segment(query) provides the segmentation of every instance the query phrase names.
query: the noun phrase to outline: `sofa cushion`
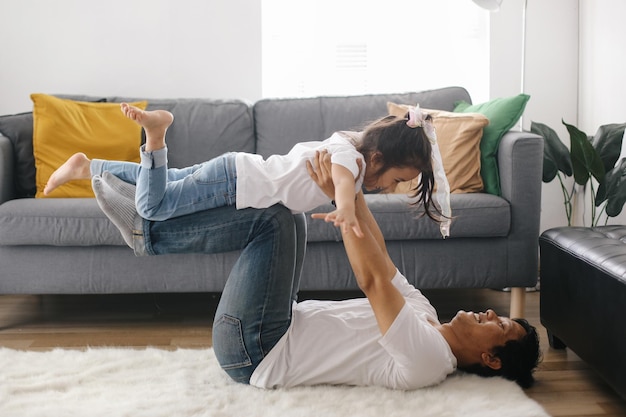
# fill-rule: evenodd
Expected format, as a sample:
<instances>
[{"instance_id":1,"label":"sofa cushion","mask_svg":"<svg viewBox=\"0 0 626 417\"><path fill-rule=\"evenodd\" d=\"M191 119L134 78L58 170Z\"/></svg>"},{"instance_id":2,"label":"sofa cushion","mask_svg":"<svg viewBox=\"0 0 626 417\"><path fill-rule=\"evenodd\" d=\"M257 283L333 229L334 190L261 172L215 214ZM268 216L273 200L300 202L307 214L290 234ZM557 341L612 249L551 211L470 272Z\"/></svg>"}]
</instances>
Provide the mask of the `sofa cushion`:
<instances>
[{"instance_id":1,"label":"sofa cushion","mask_svg":"<svg viewBox=\"0 0 626 417\"><path fill-rule=\"evenodd\" d=\"M180 99L154 99L148 98L148 110L162 109L170 111L174 116L174 122L168 129L166 139L168 147L168 162L170 167L181 168L205 161L230 151L255 153L255 145L254 124L252 118L252 108L250 104L242 100ZM141 98L131 97L109 96L106 101L118 103L141 100Z\"/></svg>"},{"instance_id":2,"label":"sofa cushion","mask_svg":"<svg viewBox=\"0 0 626 417\"><path fill-rule=\"evenodd\" d=\"M250 104L242 100L178 99L149 99L147 110L164 109L171 111L175 117L175 123L168 129L167 136L170 167L183 167L204 161L229 151L255 152L254 124L252 120L252 108ZM13 145L16 165L15 170L16 192L17 197L34 197L36 192L35 169L33 150L33 113L10 115L0 117L0 133L9 138ZM132 102L145 100L145 98L112 96L108 97L79 95L57 94L56 97L78 101L101 102Z\"/></svg>"},{"instance_id":3,"label":"sofa cushion","mask_svg":"<svg viewBox=\"0 0 626 417\"><path fill-rule=\"evenodd\" d=\"M382 94L336 97L321 97L298 99L264 99L254 103L254 120L257 138L257 153L265 157L275 154L285 154L298 142L323 140L331 136L334 132L342 130L360 130L370 122L387 115L387 102L406 103L419 103L424 107L448 111L453 111L454 103L460 100L470 101L469 95L466 90L460 87L450 87L416 93L394 94Z\"/></svg>"},{"instance_id":4,"label":"sofa cushion","mask_svg":"<svg viewBox=\"0 0 626 417\"><path fill-rule=\"evenodd\" d=\"M33 115L33 148L36 171L36 182L37 190L36 197L94 197L90 180L71 181L57 188L48 195L43 195L43 190L51 174L71 156L77 152L83 152L90 158L95 158L139 162L139 146L141 142L141 127L123 115L118 104L108 103L98 103L68 100L44 94L32 94L31 98L34 104ZM130 103L141 108L146 108L147 102Z\"/></svg>"},{"instance_id":5,"label":"sofa cushion","mask_svg":"<svg viewBox=\"0 0 626 417\"><path fill-rule=\"evenodd\" d=\"M454 109L455 112L472 113L480 113L488 117L490 123L484 129L480 147L481 151L481 174L485 188L485 192L496 195L501 195L501 191L499 177L497 161L497 152L500 141L503 135L515 125L523 113L530 96L525 94L520 94L516 96L501 98L497 98L484 103L473 105L464 101L459 102Z\"/></svg>"},{"instance_id":6,"label":"sofa cushion","mask_svg":"<svg viewBox=\"0 0 626 417\"><path fill-rule=\"evenodd\" d=\"M507 237L510 231L511 216L509 203L500 197L484 193L451 194L451 202L453 219L451 224L450 239L469 237ZM419 217L422 211L409 205L409 198L402 194L383 194L373 195L365 195L366 201L375 218L386 240L442 239L438 224L426 217ZM307 242L341 241L341 234L337 228L320 220L316 220L307 215L308 228L307 233ZM329 204L316 208L313 212L329 212L335 208Z\"/></svg>"},{"instance_id":7,"label":"sofa cushion","mask_svg":"<svg viewBox=\"0 0 626 417\"><path fill-rule=\"evenodd\" d=\"M0 245L37 245L70 246L125 245L120 233L99 208L94 198L68 198L46 199L25 198L7 201L0 206Z\"/></svg>"},{"instance_id":8,"label":"sofa cushion","mask_svg":"<svg viewBox=\"0 0 626 417\"><path fill-rule=\"evenodd\" d=\"M483 190L483 183L480 171L481 164L480 143L483 133L483 128L490 122L485 116L477 113L456 113L422 108L422 110L432 116L444 168L449 185L451 193L458 193L479 192ZM389 114L399 117L404 117L408 110L409 105L389 102L388 107ZM417 188L417 179L398 184L395 192L407 194L412 189Z\"/></svg>"},{"instance_id":9,"label":"sofa cushion","mask_svg":"<svg viewBox=\"0 0 626 417\"><path fill-rule=\"evenodd\" d=\"M252 106L246 101L237 99L227 100L219 100L192 98L169 99L116 96L105 97L107 102L117 103L148 100L148 110L169 110L174 116L174 122L167 130L168 163L170 167L180 168L206 161L227 152L255 152L254 122L252 120ZM94 97L89 96L59 95L58 97L84 101Z\"/></svg>"},{"instance_id":10,"label":"sofa cushion","mask_svg":"<svg viewBox=\"0 0 626 417\"><path fill-rule=\"evenodd\" d=\"M37 245L70 246L125 245L120 233L102 212L93 198L72 198L42 199L26 198L8 201L0 206L0 245ZM481 193L455 194L450 197L454 217L451 228L451 238L476 237L500 237L508 235L510 226L510 207L506 200L496 196ZM410 206L408 197L400 194L365 195L367 203L378 222L384 235L387 240L433 239L441 240L439 228L435 223L426 217L419 218L420 211ZM307 240L311 242L340 241L342 236L337 228L320 220L314 220L307 214L308 229ZM329 212L334 208L330 205L318 207L314 212Z\"/></svg>"},{"instance_id":11,"label":"sofa cushion","mask_svg":"<svg viewBox=\"0 0 626 417\"><path fill-rule=\"evenodd\" d=\"M28 197L34 197L36 193L35 166L33 151L33 112L20 113L20 114L0 116L0 133L9 138L13 146L15 165L15 190L17 198ZM88 101L105 102L106 99L90 97Z\"/></svg>"}]
</instances>

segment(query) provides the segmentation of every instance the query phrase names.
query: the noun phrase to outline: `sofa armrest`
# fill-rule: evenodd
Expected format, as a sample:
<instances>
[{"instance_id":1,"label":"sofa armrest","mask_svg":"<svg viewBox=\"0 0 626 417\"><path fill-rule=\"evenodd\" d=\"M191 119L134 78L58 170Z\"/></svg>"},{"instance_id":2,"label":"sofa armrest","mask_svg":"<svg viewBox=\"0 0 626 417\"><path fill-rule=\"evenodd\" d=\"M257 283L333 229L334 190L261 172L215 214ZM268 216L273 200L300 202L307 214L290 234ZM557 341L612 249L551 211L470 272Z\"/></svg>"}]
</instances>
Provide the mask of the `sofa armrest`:
<instances>
[{"instance_id":1,"label":"sofa armrest","mask_svg":"<svg viewBox=\"0 0 626 417\"><path fill-rule=\"evenodd\" d=\"M8 138L0 134L0 204L12 199L15 197L14 182L14 156L12 144Z\"/></svg>"},{"instance_id":2,"label":"sofa armrest","mask_svg":"<svg viewBox=\"0 0 626 417\"><path fill-rule=\"evenodd\" d=\"M536 285L538 274L538 241L540 224L543 156L543 140L541 136L526 132L508 131L502 139L498 151L498 164L502 196L511 204L511 221L510 236L507 240L509 257L508 261L511 280L510 286L515 287L525 286L530 287Z\"/></svg>"}]
</instances>

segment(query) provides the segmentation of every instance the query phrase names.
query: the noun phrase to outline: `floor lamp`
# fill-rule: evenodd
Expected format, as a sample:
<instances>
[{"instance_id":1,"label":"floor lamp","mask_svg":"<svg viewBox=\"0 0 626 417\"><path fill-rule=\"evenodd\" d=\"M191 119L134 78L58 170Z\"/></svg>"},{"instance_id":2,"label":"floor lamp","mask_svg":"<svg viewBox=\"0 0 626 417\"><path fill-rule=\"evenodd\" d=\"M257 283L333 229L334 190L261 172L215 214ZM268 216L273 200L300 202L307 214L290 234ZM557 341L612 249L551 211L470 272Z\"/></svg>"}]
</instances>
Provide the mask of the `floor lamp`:
<instances>
[{"instance_id":1,"label":"floor lamp","mask_svg":"<svg viewBox=\"0 0 626 417\"><path fill-rule=\"evenodd\" d=\"M525 93L525 72L526 50L526 22L527 0L523 0L522 17L522 34L521 36L522 40L521 45L521 75L520 92ZM473 2L482 8L493 12L499 10L503 0L473 0ZM520 119L520 131L523 131L523 113Z\"/></svg>"},{"instance_id":2,"label":"floor lamp","mask_svg":"<svg viewBox=\"0 0 626 417\"><path fill-rule=\"evenodd\" d=\"M522 19L522 33L521 56L521 93L524 93L525 87L525 78L526 30L526 18L527 0L523 0ZM511 317L523 317L523 306L525 302L525 290L522 288L511 288ZM473 0L473 2L482 8L493 12L499 10L503 0ZM523 131L523 113L520 119L519 131Z\"/></svg>"}]
</instances>

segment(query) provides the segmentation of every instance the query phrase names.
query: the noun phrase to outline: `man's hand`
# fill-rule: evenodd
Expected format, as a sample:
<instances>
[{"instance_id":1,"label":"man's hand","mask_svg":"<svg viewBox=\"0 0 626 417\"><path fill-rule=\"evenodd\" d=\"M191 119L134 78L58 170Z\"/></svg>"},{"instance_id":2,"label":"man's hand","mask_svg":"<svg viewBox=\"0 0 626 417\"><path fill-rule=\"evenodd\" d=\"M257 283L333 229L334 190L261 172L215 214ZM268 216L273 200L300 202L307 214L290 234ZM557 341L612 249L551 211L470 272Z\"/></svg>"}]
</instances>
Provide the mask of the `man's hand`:
<instances>
[{"instance_id":1,"label":"man's hand","mask_svg":"<svg viewBox=\"0 0 626 417\"><path fill-rule=\"evenodd\" d=\"M332 178L332 166L331 157L327 150L317 151L312 165L310 161L306 161L306 166L310 177L331 200L334 200L335 190ZM360 178L363 168L363 161L357 158L356 161L359 171L357 178Z\"/></svg>"},{"instance_id":2,"label":"man's hand","mask_svg":"<svg viewBox=\"0 0 626 417\"><path fill-rule=\"evenodd\" d=\"M330 200L334 200L334 196L335 190L331 172L332 168L331 157L327 150L320 151L316 151L316 155L313 161L313 166L310 161L306 161L307 170L311 178L318 186L329 198Z\"/></svg>"}]
</instances>

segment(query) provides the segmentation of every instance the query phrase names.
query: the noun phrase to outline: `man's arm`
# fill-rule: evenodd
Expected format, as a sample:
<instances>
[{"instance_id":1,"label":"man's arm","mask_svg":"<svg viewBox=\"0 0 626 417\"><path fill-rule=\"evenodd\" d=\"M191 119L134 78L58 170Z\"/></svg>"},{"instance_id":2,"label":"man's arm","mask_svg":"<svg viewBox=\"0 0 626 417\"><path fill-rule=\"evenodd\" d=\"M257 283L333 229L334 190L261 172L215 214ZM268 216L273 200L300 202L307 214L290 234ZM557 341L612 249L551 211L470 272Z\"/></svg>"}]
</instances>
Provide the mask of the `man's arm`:
<instances>
[{"instance_id":1,"label":"man's arm","mask_svg":"<svg viewBox=\"0 0 626 417\"><path fill-rule=\"evenodd\" d=\"M405 303L404 297L391 282L396 273L396 269L387 252L380 230L366 204L362 193L357 194L356 208L357 218L361 224L364 236L360 238L350 231L342 231L342 236L347 254L359 286L366 295L375 314L381 334L385 334L392 324ZM383 242L381 246L379 239Z\"/></svg>"},{"instance_id":2,"label":"man's arm","mask_svg":"<svg viewBox=\"0 0 626 417\"><path fill-rule=\"evenodd\" d=\"M355 214L361 226L363 237L357 237L351 229L341 229L345 248L359 286L368 298L376 317L381 333L385 334L404 305L405 301L402 295L391 282L396 273L396 269L387 252L383 236L377 224L365 202L363 194L359 192L356 196L355 207ZM314 162L315 169L309 169L312 179L327 193L332 183L330 179L330 159L327 155L321 154ZM313 218L326 219L326 213L312 214Z\"/></svg>"}]
</instances>

